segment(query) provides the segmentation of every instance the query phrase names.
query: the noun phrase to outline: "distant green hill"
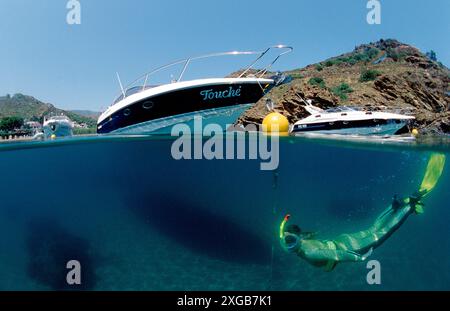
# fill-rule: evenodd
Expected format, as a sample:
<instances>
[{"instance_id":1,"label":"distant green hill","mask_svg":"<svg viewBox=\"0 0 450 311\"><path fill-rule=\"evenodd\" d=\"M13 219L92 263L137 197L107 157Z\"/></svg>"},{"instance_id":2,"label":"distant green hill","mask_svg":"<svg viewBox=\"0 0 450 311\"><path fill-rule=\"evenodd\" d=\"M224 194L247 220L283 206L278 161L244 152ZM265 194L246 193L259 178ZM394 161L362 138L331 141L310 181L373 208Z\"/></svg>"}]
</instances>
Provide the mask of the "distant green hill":
<instances>
[{"instance_id":1,"label":"distant green hill","mask_svg":"<svg viewBox=\"0 0 450 311\"><path fill-rule=\"evenodd\" d=\"M99 119L98 118L101 114L101 112L86 110L70 110L70 112L86 117L91 118L95 120Z\"/></svg>"},{"instance_id":2,"label":"distant green hill","mask_svg":"<svg viewBox=\"0 0 450 311\"><path fill-rule=\"evenodd\" d=\"M82 124L82 123L86 124L91 128L97 127L95 118L83 115L72 111L67 111L57 108L51 104L42 102L31 96L20 94L16 94L12 96L8 95L0 97L0 118L16 116L24 119L27 121L38 121L42 123L44 117L50 114L59 114L63 113L73 121Z\"/></svg>"}]
</instances>

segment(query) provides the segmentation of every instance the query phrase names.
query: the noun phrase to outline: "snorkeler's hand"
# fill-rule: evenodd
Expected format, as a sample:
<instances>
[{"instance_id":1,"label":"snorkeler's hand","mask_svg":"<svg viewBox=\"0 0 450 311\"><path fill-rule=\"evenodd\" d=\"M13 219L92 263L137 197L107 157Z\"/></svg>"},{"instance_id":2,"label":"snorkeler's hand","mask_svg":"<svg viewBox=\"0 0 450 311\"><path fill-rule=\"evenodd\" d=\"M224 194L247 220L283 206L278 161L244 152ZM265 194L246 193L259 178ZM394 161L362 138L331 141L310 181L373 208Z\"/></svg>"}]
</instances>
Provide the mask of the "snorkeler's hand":
<instances>
[{"instance_id":1,"label":"snorkeler's hand","mask_svg":"<svg viewBox=\"0 0 450 311\"><path fill-rule=\"evenodd\" d=\"M364 261L369 257L371 256L373 252L373 248L369 248L371 249L365 254L361 256L362 261Z\"/></svg>"},{"instance_id":2,"label":"snorkeler's hand","mask_svg":"<svg viewBox=\"0 0 450 311\"><path fill-rule=\"evenodd\" d=\"M368 259L372 254L373 252L373 248L370 248L368 252L364 254L360 255L362 254L356 252L350 251L345 251L349 253L349 255L355 256L355 260L353 261L364 261Z\"/></svg>"},{"instance_id":3,"label":"snorkeler's hand","mask_svg":"<svg viewBox=\"0 0 450 311\"><path fill-rule=\"evenodd\" d=\"M356 256L357 257L357 261L364 261L368 259L372 254L373 252L373 248L370 248L369 251L362 255L356 252L351 251L347 251L348 253Z\"/></svg>"}]
</instances>

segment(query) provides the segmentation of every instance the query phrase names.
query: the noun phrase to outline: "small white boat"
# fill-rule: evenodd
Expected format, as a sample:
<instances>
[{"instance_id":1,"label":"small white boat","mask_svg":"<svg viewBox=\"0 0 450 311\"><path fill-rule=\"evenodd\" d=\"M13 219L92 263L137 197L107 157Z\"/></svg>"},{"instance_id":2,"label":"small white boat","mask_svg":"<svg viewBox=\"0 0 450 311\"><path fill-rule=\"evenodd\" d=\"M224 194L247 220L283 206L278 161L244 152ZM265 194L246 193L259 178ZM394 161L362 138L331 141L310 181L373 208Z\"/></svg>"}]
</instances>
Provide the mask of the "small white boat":
<instances>
[{"instance_id":1,"label":"small white boat","mask_svg":"<svg viewBox=\"0 0 450 311\"><path fill-rule=\"evenodd\" d=\"M354 135L394 135L406 126L416 117L395 113L376 111L366 111L356 107L343 106L331 108L326 110L313 106L310 101L305 101L305 108L311 115L295 123L291 131L293 133L312 133L331 134Z\"/></svg>"},{"instance_id":2,"label":"small white boat","mask_svg":"<svg viewBox=\"0 0 450 311\"><path fill-rule=\"evenodd\" d=\"M44 118L43 129L45 138L50 138L54 137L58 138L63 137L68 137L73 135L73 129L74 125L72 121L68 117L64 115L56 115L48 118Z\"/></svg>"}]
</instances>

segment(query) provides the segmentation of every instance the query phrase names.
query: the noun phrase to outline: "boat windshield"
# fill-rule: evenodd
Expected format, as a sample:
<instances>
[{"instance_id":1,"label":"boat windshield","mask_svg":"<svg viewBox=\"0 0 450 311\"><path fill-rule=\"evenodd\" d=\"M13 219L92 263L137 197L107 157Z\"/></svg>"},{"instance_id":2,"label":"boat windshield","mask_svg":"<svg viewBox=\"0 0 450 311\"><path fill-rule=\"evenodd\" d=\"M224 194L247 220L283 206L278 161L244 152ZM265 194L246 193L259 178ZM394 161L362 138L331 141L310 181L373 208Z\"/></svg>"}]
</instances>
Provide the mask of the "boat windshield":
<instances>
[{"instance_id":1,"label":"boat windshield","mask_svg":"<svg viewBox=\"0 0 450 311\"><path fill-rule=\"evenodd\" d=\"M330 108L326 110L325 111L325 112L330 113L342 112L357 111L362 111L362 109L358 107L350 106L339 106L341 107L336 107Z\"/></svg>"},{"instance_id":2,"label":"boat windshield","mask_svg":"<svg viewBox=\"0 0 450 311\"><path fill-rule=\"evenodd\" d=\"M69 118L66 116L62 115L59 115L55 116L51 116L51 119L56 120L66 120Z\"/></svg>"},{"instance_id":3,"label":"boat windshield","mask_svg":"<svg viewBox=\"0 0 450 311\"><path fill-rule=\"evenodd\" d=\"M136 86L129 88L125 91L125 97L127 97L140 92L151 88L156 87L156 85L149 85L145 86ZM123 94L114 100L114 104L124 99L124 95Z\"/></svg>"},{"instance_id":4,"label":"boat windshield","mask_svg":"<svg viewBox=\"0 0 450 311\"><path fill-rule=\"evenodd\" d=\"M255 77L262 78L272 67L278 60L282 56L288 53L292 52L293 48L289 46L281 45L276 46L272 46L262 51L237 51L217 53L193 57L186 59L179 60L155 69L143 75L121 90L121 94L114 100L114 104L131 95L138 93L154 86L150 86L147 84L152 76L157 73L168 68L175 67L181 65L181 71L176 78L172 79L172 82L181 82L188 67L193 61L208 58L221 56L252 55L257 55L256 59L250 65L245 68L239 76L239 78L248 77ZM261 59L270 52L277 49L283 50L277 55L273 61L272 61L262 69L258 70L254 69Z\"/></svg>"}]
</instances>

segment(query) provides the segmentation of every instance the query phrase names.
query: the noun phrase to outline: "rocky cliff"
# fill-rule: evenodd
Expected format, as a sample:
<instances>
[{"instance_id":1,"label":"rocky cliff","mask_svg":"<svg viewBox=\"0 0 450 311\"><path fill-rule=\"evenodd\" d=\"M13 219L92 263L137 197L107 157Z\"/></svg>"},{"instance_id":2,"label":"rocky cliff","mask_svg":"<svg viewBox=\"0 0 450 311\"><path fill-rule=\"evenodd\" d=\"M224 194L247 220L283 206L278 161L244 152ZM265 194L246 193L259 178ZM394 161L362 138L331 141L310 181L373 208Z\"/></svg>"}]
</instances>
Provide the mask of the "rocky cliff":
<instances>
[{"instance_id":1,"label":"rocky cliff","mask_svg":"<svg viewBox=\"0 0 450 311\"><path fill-rule=\"evenodd\" d=\"M389 39L356 47L354 51L299 69L285 72L292 77L292 81L286 84L274 88L251 109L246 112L236 123L244 125L252 124L260 124L267 113L265 105L267 98L271 98L275 104L275 110L283 114L293 123L309 114L302 107L302 99L313 99L313 104L322 108L344 105L360 106L369 109L394 111L412 114L417 118L414 125L424 133L435 134L450 133L450 113L449 109L450 101L449 92L450 70L432 56L424 54L416 48L395 40Z\"/></svg>"}]
</instances>

